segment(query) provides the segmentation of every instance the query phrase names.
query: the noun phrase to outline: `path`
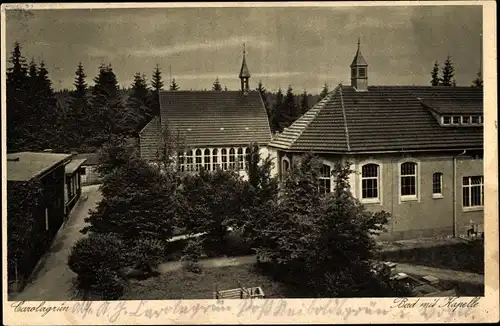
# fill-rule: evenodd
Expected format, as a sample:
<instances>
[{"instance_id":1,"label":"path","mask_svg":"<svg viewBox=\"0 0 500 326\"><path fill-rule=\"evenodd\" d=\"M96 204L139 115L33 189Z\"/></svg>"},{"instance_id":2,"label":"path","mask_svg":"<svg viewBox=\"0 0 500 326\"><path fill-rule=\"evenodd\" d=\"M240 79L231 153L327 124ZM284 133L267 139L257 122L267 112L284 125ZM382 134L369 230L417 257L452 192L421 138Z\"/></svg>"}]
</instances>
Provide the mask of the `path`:
<instances>
[{"instance_id":1,"label":"path","mask_svg":"<svg viewBox=\"0 0 500 326\"><path fill-rule=\"evenodd\" d=\"M199 262L202 268L220 267L229 266L236 266L241 265L252 264L256 263L256 255L247 255L249 256L225 257L214 258L201 260ZM158 272L163 273L171 272L178 270L182 268L182 263L178 261L173 261L161 264L158 268Z\"/></svg>"},{"instance_id":2,"label":"path","mask_svg":"<svg viewBox=\"0 0 500 326\"><path fill-rule=\"evenodd\" d=\"M101 195L98 189L98 185L82 187L82 196L79 201L70 214L67 222L61 228L57 234L52 245L47 255L43 257L40 263L40 268L32 283L28 284L21 293L16 296L14 300L21 301L45 301L55 300L59 301L72 300L76 299L72 289L72 284L73 280L76 275L71 271L67 265L67 259L73 245L79 238L83 236L80 231L85 225L84 218L88 216L88 211L96 206L101 199ZM83 198L87 196L86 200Z\"/></svg>"}]
</instances>

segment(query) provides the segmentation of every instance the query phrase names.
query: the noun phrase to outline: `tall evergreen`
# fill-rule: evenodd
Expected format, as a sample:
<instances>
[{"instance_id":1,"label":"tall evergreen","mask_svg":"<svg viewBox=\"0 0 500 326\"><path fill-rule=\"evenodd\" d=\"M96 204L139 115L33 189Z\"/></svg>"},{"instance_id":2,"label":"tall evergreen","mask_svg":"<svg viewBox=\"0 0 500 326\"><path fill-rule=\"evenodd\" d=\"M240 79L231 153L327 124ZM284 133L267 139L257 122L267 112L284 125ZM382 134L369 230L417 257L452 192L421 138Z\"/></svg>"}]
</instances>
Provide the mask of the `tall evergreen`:
<instances>
[{"instance_id":1,"label":"tall evergreen","mask_svg":"<svg viewBox=\"0 0 500 326\"><path fill-rule=\"evenodd\" d=\"M327 83L325 81L325 83L321 92L319 96L319 100L321 100L327 96L329 92L329 87Z\"/></svg>"},{"instance_id":2,"label":"tall evergreen","mask_svg":"<svg viewBox=\"0 0 500 326\"><path fill-rule=\"evenodd\" d=\"M170 92L171 91L175 91L179 90L179 87L177 83L176 82L175 78L173 79L172 80L172 81L169 87Z\"/></svg>"},{"instance_id":3,"label":"tall evergreen","mask_svg":"<svg viewBox=\"0 0 500 326\"><path fill-rule=\"evenodd\" d=\"M309 110L308 98L308 94L306 90L305 89L301 97L300 102L300 115L304 114L305 113Z\"/></svg>"},{"instance_id":4,"label":"tall evergreen","mask_svg":"<svg viewBox=\"0 0 500 326\"><path fill-rule=\"evenodd\" d=\"M284 118L282 114L282 110L281 109L283 105L283 94L281 88L279 88L277 94L276 92L275 101L272 111L272 116L271 125L273 130L276 131L281 132L283 129L283 124Z\"/></svg>"},{"instance_id":5,"label":"tall evergreen","mask_svg":"<svg viewBox=\"0 0 500 326\"><path fill-rule=\"evenodd\" d=\"M473 80L472 87L477 87L482 88L483 86L483 81L481 72L478 72L476 77L477 78Z\"/></svg>"},{"instance_id":6,"label":"tall evergreen","mask_svg":"<svg viewBox=\"0 0 500 326\"><path fill-rule=\"evenodd\" d=\"M293 123L296 119L298 115L297 104L296 106L295 99L295 95L293 94L293 90L290 84L287 89L287 93L286 93L282 107L282 114L284 117L283 126L287 127Z\"/></svg>"},{"instance_id":7,"label":"tall evergreen","mask_svg":"<svg viewBox=\"0 0 500 326\"><path fill-rule=\"evenodd\" d=\"M38 107L36 118L40 125L40 132L39 136L41 141L41 146L45 148L52 148L57 149L63 147L63 140L59 137L61 129L57 107L57 103L51 81L43 59L39 65L37 80L38 91L35 96L36 104Z\"/></svg>"},{"instance_id":8,"label":"tall evergreen","mask_svg":"<svg viewBox=\"0 0 500 326\"><path fill-rule=\"evenodd\" d=\"M256 89L260 94L262 100L264 104L266 111L267 112L269 121L271 121L272 117L272 109L271 111L268 102L267 91L263 85L261 80L259 80L258 86Z\"/></svg>"},{"instance_id":9,"label":"tall evergreen","mask_svg":"<svg viewBox=\"0 0 500 326\"><path fill-rule=\"evenodd\" d=\"M23 140L25 119L29 112L30 111L27 105L26 101L28 97L27 91L28 69L25 58L21 55L21 48L18 42L16 42L10 56L9 61L11 65L7 70L6 86L7 94L6 98L7 104L6 108L7 118L7 151L13 151L20 150L28 142Z\"/></svg>"},{"instance_id":10,"label":"tall evergreen","mask_svg":"<svg viewBox=\"0 0 500 326\"><path fill-rule=\"evenodd\" d=\"M442 74L441 85L444 86L452 86L454 75L454 68L453 63L450 56L448 56L444 62L444 66L442 70Z\"/></svg>"},{"instance_id":11,"label":"tall evergreen","mask_svg":"<svg viewBox=\"0 0 500 326\"><path fill-rule=\"evenodd\" d=\"M127 102L129 107L137 118L138 122L137 127L139 131L151 118L153 114L151 107L151 104L149 100L149 92L145 76L139 72L134 75L134 81L132 85L131 92Z\"/></svg>"},{"instance_id":12,"label":"tall evergreen","mask_svg":"<svg viewBox=\"0 0 500 326\"><path fill-rule=\"evenodd\" d=\"M162 73L160 69L158 64L157 64L155 69L153 72L153 74L151 84L153 91L157 93L161 91L163 88L164 84L162 80Z\"/></svg>"},{"instance_id":13,"label":"tall evergreen","mask_svg":"<svg viewBox=\"0 0 500 326\"><path fill-rule=\"evenodd\" d=\"M86 96L88 88L86 81L86 74L84 73L84 69L82 64L83 63L79 62L78 67L75 73L76 75L75 80L73 84L75 88L74 92L72 93L72 97L76 99L82 99Z\"/></svg>"},{"instance_id":14,"label":"tall evergreen","mask_svg":"<svg viewBox=\"0 0 500 326\"><path fill-rule=\"evenodd\" d=\"M222 87L219 81L218 77L217 77L213 84L212 89L214 91L222 91Z\"/></svg>"},{"instance_id":15,"label":"tall evergreen","mask_svg":"<svg viewBox=\"0 0 500 326\"><path fill-rule=\"evenodd\" d=\"M439 73L439 65L437 61L435 61L431 74L431 85L434 86L438 86L440 83L440 79L438 75Z\"/></svg>"}]
</instances>

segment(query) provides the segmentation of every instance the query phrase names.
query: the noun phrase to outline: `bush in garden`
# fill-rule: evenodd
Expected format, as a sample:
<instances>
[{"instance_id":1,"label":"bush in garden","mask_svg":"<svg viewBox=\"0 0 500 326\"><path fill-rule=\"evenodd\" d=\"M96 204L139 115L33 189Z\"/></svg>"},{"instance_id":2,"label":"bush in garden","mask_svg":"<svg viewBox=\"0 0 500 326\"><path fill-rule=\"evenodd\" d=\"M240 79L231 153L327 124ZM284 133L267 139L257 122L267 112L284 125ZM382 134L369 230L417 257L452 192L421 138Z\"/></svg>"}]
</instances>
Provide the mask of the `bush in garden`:
<instances>
[{"instance_id":1,"label":"bush in garden","mask_svg":"<svg viewBox=\"0 0 500 326\"><path fill-rule=\"evenodd\" d=\"M199 263L200 258L202 257L203 253L202 239L200 237L194 238L189 241L183 251L183 255L181 259L184 269L190 272L195 273L201 273L201 267Z\"/></svg>"},{"instance_id":2,"label":"bush in garden","mask_svg":"<svg viewBox=\"0 0 500 326\"><path fill-rule=\"evenodd\" d=\"M70 269L78 275L77 280L77 285L79 289L86 291L97 292L105 296L120 292L121 284L118 280L119 271L125 264L124 244L119 238L112 234L92 234L79 240L75 244L72 249L68 259L68 265Z\"/></svg>"},{"instance_id":3,"label":"bush in garden","mask_svg":"<svg viewBox=\"0 0 500 326\"><path fill-rule=\"evenodd\" d=\"M135 268L147 273L152 273L155 268L164 261L165 245L163 241L155 239L141 239L134 242L131 246L131 248L127 256L131 263L133 263Z\"/></svg>"}]
</instances>

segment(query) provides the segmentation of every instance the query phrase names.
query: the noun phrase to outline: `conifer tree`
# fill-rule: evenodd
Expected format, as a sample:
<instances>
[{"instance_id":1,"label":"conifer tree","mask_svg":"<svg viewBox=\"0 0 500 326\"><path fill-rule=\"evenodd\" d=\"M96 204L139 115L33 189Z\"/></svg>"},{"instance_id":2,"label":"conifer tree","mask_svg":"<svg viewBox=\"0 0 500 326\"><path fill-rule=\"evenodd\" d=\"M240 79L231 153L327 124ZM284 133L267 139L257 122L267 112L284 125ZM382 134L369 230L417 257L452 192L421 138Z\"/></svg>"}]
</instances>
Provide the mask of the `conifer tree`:
<instances>
[{"instance_id":1,"label":"conifer tree","mask_svg":"<svg viewBox=\"0 0 500 326\"><path fill-rule=\"evenodd\" d=\"M300 104L300 113L301 115L305 113L309 110L308 99L308 94L306 90L305 89L301 97Z\"/></svg>"},{"instance_id":2,"label":"conifer tree","mask_svg":"<svg viewBox=\"0 0 500 326\"><path fill-rule=\"evenodd\" d=\"M72 93L72 97L76 99L82 99L86 96L88 88L86 81L86 74L84 73L84 69L82 64L83 63L79 62L78 67L75 73L76 75L75 80L73 84L76 90Z\"/></svg>"},{"instance_id":3,"label":"conifer tree","mask_svg":"<svg viewBox=\"0 0 500 326\"><path fill-rule=\"evenodd\" d=\"M319 100L321 100L327 96L329 92L329 87L327 83L325 81L325 83L321 92L319 96Z\"/></svg>"},{"instance_id":4,"label":"conifer tree","mask_svg":"<svg viewBox=\"0 0 500 326\"><path fill-rule=\"evenodd\" d=\"M92 119L92 113L87 98L88 87L86 81L86 75L82 64L80 61L77 69L75 72L75 79L73 84L75 88L71 93L71 104L65 118L64 125L65 133L67 136L67 143L69 148L74 148L78 149L84 147L84 143L92 136L91 134L93 126Z\"/></svg>"},{"instance_id":5,"label":"conifer tree","mask_svg":"<svg viewBox=\"0 0 500 326\"><path fill-rule=\"evenodd\" d=\"M472 86L473 87L479 87L479 88L483 87L483 81L482 77L481 72L478 72L475 80L473 81Z\"/></svg>"},{"instance_id":6,"label":"conifer tree","mask_svg":"<svg viewBox=\"0 0 500 326\"><path fill-rule=\"evenodd\" d=\"M220 83L218 77L217 77L213 84L212 89L214 91L222 91L222 88Z\"/></svg>"},{"instance_id":7,"label":"conifer tree","mask_svg":"<svg viewBox=\"0 0 500 326\"><path fill-rule=\"evenodd\" d=\"M256 89L260 94L262 100L264 104L268 117L269 121L271 121L273 117L272 111L270 107L269 108L267 92L264 86L263 85L261 80L259 80L258 86Z\"/></svg>"},{"instance_id":8,"label":"conifer tree","mask_svg":"<svg viewBox=\"0 0 500 326\"><path fill-rule=\"evenodd\" d=\"M140 73L136 73L134 76L134 81L131 89L131 93L128 99L128 106L137 117L138 121L137 129L140 130L151 118L153 113L150 107L152 103L149 103L149 91L147 85L146 79L144 75Z\"/></svg>"},{"instance_id":9,"label":"conifer tree","mask_svg":"<svg viewBox=\"0 0 500 326\"><path fill-rule=\"evenodd\" d=\"M170 91L175 91L179 90L179 87L177 83L176 82L175 78L173 79L172 80L170 87L169 86Z\"/></svg>"},{"instance_id":10,"label":"conifer tree","mask_svg":"<svg viewBox=\"0 0 500 326\"><path fill-rule=\"evenodd\" d=\"M164 82L163 84L162 78L162 74L158 64L157 64L155 69L153 73L151 84L153 91L157 93L163 90Z\"/></svg>"},{"instance_id":11,"label":"conifer tree","mask_svg":"<svg viewBox=\"0 0 500 326\"><path fill-rule=\"evenodd\" d=\"M282 111L281 109L283 105L283 94L281 88L279 88L277 94L276 92L275 101L272 111L272 118L271 125L273 130L276 131L281 132L283 129L283 122L282 122L284 119L282 115Z\"/></svg>"},{"instance_id":12,"label":"conifer tree","mask_svg":"<svg viewBox=\"0 0 500 326\"><path fill-rule=\"evenodd\" d=\"M289 85L287 89L287 92L285 96L282 108L282 116L286 117L285 118L283 122L285 127L287 127L293 123L296 119L298 115L297 105L296 105L292 87Z\"/></svg>"},{"instance_id":13,"label":"conifer tree","mask_svg":"<svg viewBox=\"0 0 500 326\"><path fill-rule=\"evenodd\" d=\"M445 61L444 64L442 71L441 85L444 86L452 86L452 84L454 76L454 68L453 63L450 56L448 56Z\"/></svg>"},{"instance_id":14,"label":"conifer tree","mask_svg":"<svg viewBox=\"0 0 500 326\"><path fill-rule=\"evenodd\" d=\"M437 61L435 61L431 74L431 85L434 86L438 86L440 83L440 79L438 75L439 73L439 65Z\"/></svg>"}]
</instances>

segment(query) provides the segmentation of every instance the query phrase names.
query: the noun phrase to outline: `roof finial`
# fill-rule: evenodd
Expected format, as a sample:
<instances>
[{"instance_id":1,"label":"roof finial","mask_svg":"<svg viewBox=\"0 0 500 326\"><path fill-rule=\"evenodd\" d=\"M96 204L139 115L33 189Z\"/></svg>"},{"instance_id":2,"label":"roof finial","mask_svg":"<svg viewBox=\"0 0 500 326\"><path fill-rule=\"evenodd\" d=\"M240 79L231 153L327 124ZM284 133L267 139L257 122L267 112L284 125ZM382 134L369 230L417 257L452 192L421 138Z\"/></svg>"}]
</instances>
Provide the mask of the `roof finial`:
<instances>
[{"instance_id":1,"label":"roof finial","mask_svg":"<svg viewBox=\"0 0 500 326\"><path fill-rule=\"evenodd\" d=\"M245 43L243 43L243 54L244 56L246 52L245 47Z\"/></svg>"},{"instance_id":2,"label":"roof finial","mask_svg":"<svg viewBox=\"0 0 500 326\"><path fill-rule=\"evenodd\" d=\"M357 41L358 48L358 52L360 48L360 37L358 37L358 43Z\"/></svg>"}]
</instances>

